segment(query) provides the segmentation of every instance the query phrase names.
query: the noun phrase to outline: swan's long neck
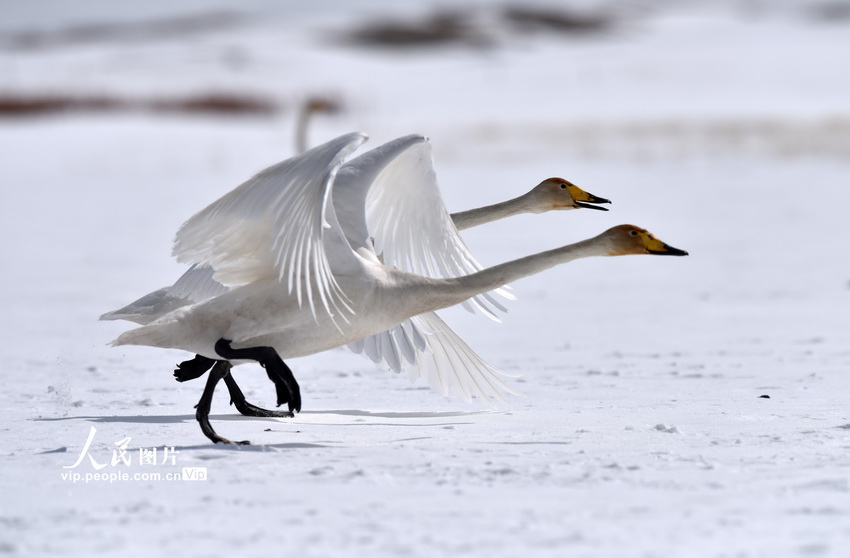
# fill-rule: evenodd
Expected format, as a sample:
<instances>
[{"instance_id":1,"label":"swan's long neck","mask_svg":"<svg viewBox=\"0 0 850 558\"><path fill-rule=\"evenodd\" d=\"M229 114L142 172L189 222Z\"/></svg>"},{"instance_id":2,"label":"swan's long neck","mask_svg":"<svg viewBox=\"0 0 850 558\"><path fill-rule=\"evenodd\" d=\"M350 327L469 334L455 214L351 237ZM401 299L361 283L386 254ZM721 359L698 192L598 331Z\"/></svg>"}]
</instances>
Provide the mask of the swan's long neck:
<instances>
[{"instance_id":1,"label":"swan's long neck","mask_svg":"<svg viewBox=\"0 0 850 558\"><path fill-rule=\"evenodd\" d=\"M527 213L533 211L528 193L524 195L504 202L457 213L450 214L457 229L462 230L474 227L522 213Z\"/></svg>"},{"instance_id":2,"label":"swan's long neck","mask_svg":"<svg viewBox=\"0 0 850 558\"><path fill-rule=\"evenodd\" d=\"M308 150L307 132L309 121L312 115L312 111L308 108L299 111L297 117L295 133L295 147L297 153L302 153Z\"/></svg>"},{"instance_id":3,"label":"swan's long neck","mask_svg":"<svg viewBox=\"0 0 850 558\"><path fill-rule=\"evenodd\" d=\"M612 255L607 241L601 235L596 237L573 244L522 258L491 267L476 273L457 278L435 281L431 290L433 309L445 308L457 304L476 295L496 289L519 279L533 275L560 264L566 263L580 258Z\"/></svg>"}]
</instances>

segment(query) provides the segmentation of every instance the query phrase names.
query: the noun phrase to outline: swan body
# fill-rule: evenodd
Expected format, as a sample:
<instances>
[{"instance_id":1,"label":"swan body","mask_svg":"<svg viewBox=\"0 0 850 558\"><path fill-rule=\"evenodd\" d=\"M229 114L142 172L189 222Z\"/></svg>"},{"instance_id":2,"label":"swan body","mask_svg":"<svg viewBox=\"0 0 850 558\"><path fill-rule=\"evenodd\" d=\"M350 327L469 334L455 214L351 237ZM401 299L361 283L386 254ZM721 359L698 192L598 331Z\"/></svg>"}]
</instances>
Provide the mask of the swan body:
<instances>
[{"instance_id":1,"label":"swan body","mask_svg":"<svg viewBox=\"0 0 850 558\"><path fill-rule=\"evenodd\" d=\"M408 222L379 215L375 229L388 228L398 234L384 237L384 245L369 246L362 227L369 219L365 200L378 185L376 196L390 195L410 177L390 176L386 183L381 181L383 171L373 172L377 179L345 182L346 173L339 172L343 159L366 139L362 134L348 134L267 169L191 218L178 232L174 251L180 261L213 268L213 278L231 290L203 301L174 311L140 328L122 334L115 345L136 344L187 350L211 358L221 358L215 348L218 341L227 338L236 349L262 344L273 348L283 358L306 355L339 346L387 330L414 316L464 302L520 278L579 257L636 253L685 254L655 239L648 231L631 226L616 227L590 240L482 270L459 240L449 249L456 255L451 261L413 247L399 255L397 237L403 240L432 232L417 222L412 232ZM342 227L332 200L337 187L354 202L359 202L348 218L348 235ZM437 228L451 222L445 211L427 217L437 222ZM397 259L410 265L415 271L404 271L391 266ZM414 137L401 139L421 145L426 138ZM434 278L435 270L455 277ZM388 144L387 149L411 150ZM316 167L326 169L317 175L313 171ZM301 168L311 169L303 176Z\"/></svg>"},{"instance_id":2,"label":"swan body","mask_svg":"<svg viewBox=\"0 0 850 558\"><path fill-rule=\"evenodd\" d=\"M337 286L349 299L346 309L350 314L342 326L333 312L318 312L314 315L293 296L286 295L283 285L276 279L268 279L235 288L217 297L169 314L147 326L126 332L116 340L115 345L134 344L187 350L213 359L220 358L214 347L219 339L233 340L233 347L272 346L283 359L312 354L346 344L390 328L414 316L455 305L476 295L569 261L584 257L641 254L686 255L682 251L669 247L642 228L621 224L591 239L502 264L462 277L447 279L434 279L391 268L378 262L363 261L357 273L337 277ZM317 286L313 297L321 296Z\"/></svg>"},{"instance_id":3,"label":"swan body","mask_svg":"<svg viewBox=\"0 0 850 558\"><path fill-rule=\"evenodd\" d=\"M457 231L464 230L523 213L541 213L553 210L564 210L586 208L607 211L607 209L593 204L612 203L608 200L591 194L562 178L552 177L541 182L526 194L510 200L449 215ZM172 286L158 289L121 308L101 315L100 320L126 320L143 326L178 308L214 297L225 292L229 289L212 278L214 271L212 267L192 265ZM346 222L349 206L348 201L344 193L334 198L335 209L342 224ZM364 250L367 255L370 251L369 240L356 237L347 229L346 234L350 244ZM347 172L357 172L349 169L363 164L363 161L356 161L343 165L341 175L345 176ZM373 156L368 163L381 165L389 163L382 161L375 161ZM361 232L366 227L360 226Z\"/></svg>"},{"instance_id":4,"label":"swan body","mask_svg":"<svg viewBox=\"0 0 850 558\"><path fill-rule=\"evenodd\" d=\"M342 165L336 174L333 189L333 208L349 247L368 261L379 263L375 250L379 246L385 261L406 269L433 276L452 276L479 269L480 265L468 253L456 233L460 229L465 229L523 212L538 213L554 209L599 208L591 203L610 203L560 178L547 178L529 192L513 200L446 217L447 213L439 195L428 142L424 137L414 135L395 140ZM498 379L502 373L479 356L434 313L413 317L366 338L349 329L346 343L350 349L395 372L407 369L411 380L424 376L432 387L445 394L452 391L467 399L472 395L500 398L498 390L513 392ZM170 312L228 293L231 289L215 279L215 269L210 265L194 264L174 285L157 290L122 308L101 316L102 320L125 319L145 326ZM392 235L398 245L407 246L422 241L423 231L430 234L430 245L451 247L436 271L428 266L433 248L408 251L400 256L381 235ZM494 310L504 310L491 296L473 305L492 317L496 316ZM464 389L461 379L471 377L484 378L475 385L494 387L490 389ZM396 193L389 188L381 190L381 183L401 180L410 186ZM394 221L403 220L413 224L405 229L379 216L388 212L387 206L392 207ZM310 342L287 341L305 355L315 351ZM466 268L452 267L451 260L467 260ZM424 216L431 222L422 223L422 207L432 207ZM274 166L257 176L274 173ZM360 208L365 202L368 206L366 213ZM337 345L343 339L333 336ZM316 165L314 172L325 170ZM309 297L322 295L314 291ZM373 273L383 272L379 266Z\"/></svg>"},{"instance_id":5,"label":"swan body","mask_svg":"<svg viewBox=\"0 0 850 558\"><path fill-rule=\"evenodd\" d=\"M646 253L685 256L686 252L668 246L643 229L629 225L617 226L591 239L485 269L469 254L439 197L430 158L426 137L409 136L378 147L343 167L343 160L366 139L363 134L347 134L264 170L189 219L176 234L174 253L179 260L191 268L173 287L177 300L181 290L201 300L191 303L168 302L177 308L117 338L113 345L141 345L188 350L198 356L179 365L175 375L180 382L210 371L196 414L202 430L213 442L231 442L215 433L208 420L216 382L224 379L237 410L251 416L290 416L301 409L300 388L282 358L303 356L350 343L391 365L402 357L412 363L431 363L430 383L463 395L502 398L500 390L511 392L496 370L468 348L433 311L469 301L486 312L499 307L490 294L510 282L578 258ZM249 404L229 373L231 365L244 360L259 361L276 385L279 404L288 403L289 412L266 411ZM158 312L156 300L169 298L172 289L161 289L139 300L148 313ZM480 222L480 216L466 222Z\"/></svg>"}]
</instances>

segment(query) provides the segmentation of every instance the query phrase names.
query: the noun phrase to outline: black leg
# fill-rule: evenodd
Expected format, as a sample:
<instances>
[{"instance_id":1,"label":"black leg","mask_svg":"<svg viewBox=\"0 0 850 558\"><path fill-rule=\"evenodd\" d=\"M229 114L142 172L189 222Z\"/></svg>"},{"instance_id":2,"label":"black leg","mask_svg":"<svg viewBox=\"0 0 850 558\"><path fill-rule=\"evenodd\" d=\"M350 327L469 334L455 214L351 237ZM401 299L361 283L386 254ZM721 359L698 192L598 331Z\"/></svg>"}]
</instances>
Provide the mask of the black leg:
<instances>
[{"instance_id":1,"label":"black leg","mask_svg":"<svg viewBox=\"0 0 850 558\"><path fill-rule=\"evenodd\" d=\"M264 409L256 406L246 401L244 395L233 377L232 373L227 375L223 378L230 394L231 402L242 415L256 417L268 417L291 418L295 415L290 411L277 411Z\"/></svg>"},{"instance_id":2,"label":"black leg","mask_svg":"<svg viewBox=\"0 0 850 558\"><path fill-rule=\"evenodd\" d=\"M174 374L176 381L181 382L189 381L197 378L206 373L217 361L197 354L193 359L182 362L178 364ZM266 370L269 379L275 384L278 406L287 402L287 398L289 393L285 383L279 378L277 374L269 370ZM234 391L239 390L238 386L233 382L232 375L224 378L231 393L232 403L238 406L237 402L241 395L241 391L238 391L239 395L234 396ZM275 414L269 415L256 415L250 414L247 416L292 416L290 415L279 415ZM288 375L293 375L290 370Z\"/></svg>"},{"instance_id":3,"label":"black leg","mask_svg":"<svg viewBox=\"0 0 850 558\"><path fill-rule=\"evenodd\" d=\"M228 374L223 378L231 396L231 402L241 414L246 416L290 418L295 415L290 411L276 411L260 408L246 401L244 396L232 375ZM201 376L214 366L217 361L197 354L193 359L180 363L174 373L176 381L183 382L195 379ZM270 380L275 384L277 397L278 405L287 402L289 391L285 384L276 373L266 370L267 374ZM293 375L290 369L289 374Z\"/></svg>"},{"instance_id":4,"label":"black leg","mask_svg":"<svg viewBox=\"0 0 850 558\"><path fill-rule=\"evenodd\" d=\"M231 366L229 362L223 361L217 361L212 368L199 403L196 406L196 417L204 434L215 443L223 443L228 444L233 442L218 435L212 427L209 421L209 414L216 385L221 379L227 377L229 374ZM242 445L246 445L250 443L249 441L240 441L234 443Z\"/></svg>"},{"instance_id":5,"label":"black leg","mask_svg":"<svg viewBox=\"0 0 850 558\"><path fill-rule=\"evenodd\" d=\"M175 379L179 382L185 382L200 377L210 369L214 365L216 361L200 355L196 355L193 359L179 363L174 373Z\"/></svg>"},{"instance_id":6,"label":"black leg","mask_svg":"<svg viewBox=\"0 0 850 558\"><path fill-rule=\"evenodd\" d=\"M291 371L272 347L254 347L239 349L233 349L230 341L222 338L217 341L214 348L217 354L228 360L254 360L264 367L269 375L275 383L278 396L278 406L287 402L290 412L300 412L301 406L300 388ZM280 381L274 381L275 376Z\"/></svg>"}]
</instances>

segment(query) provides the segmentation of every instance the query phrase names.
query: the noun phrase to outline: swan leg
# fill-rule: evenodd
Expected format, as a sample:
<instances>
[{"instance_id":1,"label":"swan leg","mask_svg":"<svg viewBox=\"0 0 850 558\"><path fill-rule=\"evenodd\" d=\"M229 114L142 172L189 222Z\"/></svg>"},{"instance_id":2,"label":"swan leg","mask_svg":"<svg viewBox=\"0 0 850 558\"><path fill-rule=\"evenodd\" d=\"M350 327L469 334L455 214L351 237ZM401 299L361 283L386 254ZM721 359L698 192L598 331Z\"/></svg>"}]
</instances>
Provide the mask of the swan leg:
<instances>
[{"instance_id":1,"label":"swan leg","mask_svg":"<svg viewBox=\"0 0 850 558\"><path fill-rule=\"evenodd\" d=\"M290 411L277 411L264 409L256 406L246 401L244 395L234 379L232 374L228 374L223 378L231 397L231 402L242 415L254 417L269 417L292 418L295 414ZM271 379L275 381L276 377Z\"/></svg>"},{"instance_id":2,"label":"swan leg","mask_svg":"<svg viewBox=\"0 0 850 558\"><path fill-rule=\"evenodd\" d=\"M230 363L226 361L217 361L211 370L201 398L196 406L196 418L200 425L202 431L209 439L215 443L223 443L227 444L234 443L229 440L218 435L212 427L209 421L209 414L216 385L223 378L228 377L231 367ZM235 442L236 444L243 445L251 444L248 440Z\"/></svg>"},{"instance_id":3,"label":"swan leg","mask_svg":"<svg viewBox=\"0 0 850 558\"><path fill-rule=\"evenodd\" d=\"M287 403L290 412L300 412L301 406L300 388L292 372L272 347L255 347L236 349L231 348L231 341L221 338L216 343L214 349L222 358L229 360L242 360L247 359L256 361L265 368L269 376L275 384L277 392L277 405ZM273 380L276 376L278 381Z\"/></svg>"},{"instance_id":4,"label":"swan leg","mask_svg":"<svg viewBox=\"0 0 850 558\"><path fill-rule=\"evenodd\" d=\"M178 364L174 372L175 381L182 382L192 380L201 376L214 366L216 361L200 355L196 355L193 359L182 362Z\"/></svg>"},{"instance_id":5,"label":"swan leg","mask_svg":"<svg viewBox=\"0 0 850 558\"><path fill-rule=\"evenodd\" d=\"M231 402L242 415L256 417L276 417L290 418L295 415L290 411L276 411L264 409L247 402L244 395L232 375L227 373L223 378L231 397ZM178 364L174 374L175 379L179 382L190 381L201 376L214 366L217 361L197 354L193 359ZM286 386L278 376L271 371L267 370L268 377L275 385L279 404L286 401L288 393Z\"/></svg>"}]
</instances>

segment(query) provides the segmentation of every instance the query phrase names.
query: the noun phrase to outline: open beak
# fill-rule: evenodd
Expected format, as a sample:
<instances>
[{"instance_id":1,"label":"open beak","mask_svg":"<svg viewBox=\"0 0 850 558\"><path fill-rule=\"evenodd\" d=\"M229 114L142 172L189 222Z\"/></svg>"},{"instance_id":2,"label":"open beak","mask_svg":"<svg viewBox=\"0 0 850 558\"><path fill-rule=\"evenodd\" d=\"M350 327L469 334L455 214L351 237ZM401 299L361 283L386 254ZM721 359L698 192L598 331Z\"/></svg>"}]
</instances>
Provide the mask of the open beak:
<instances>
[{"instance_id":1,"label":"open beak","mask_svg":"<svg viewBox=\"0 0 850 558\"><path fill-rule=\"evenodd\" d=\"M590 205L593 203L606 203L610 204L611 202L605 198L601 198L594 196L589 196L593 199L586 202L582 201L574 201L575 205L580 208L585 208L606 211L609 209L595 205Z\"/></svg>"},{"instance_id":2,"label":"open beak","mask_svg":"<svg viewBox=\"0 0 850 558\"><path fill-rule=\"evenodd\" d=\"M607 211L607 208L600 207L590 204L611 204L610 200L593 195L572 184L568 184L569 192L574 201L576 207L593 209Z\"/></svg>"}]
</instances>

